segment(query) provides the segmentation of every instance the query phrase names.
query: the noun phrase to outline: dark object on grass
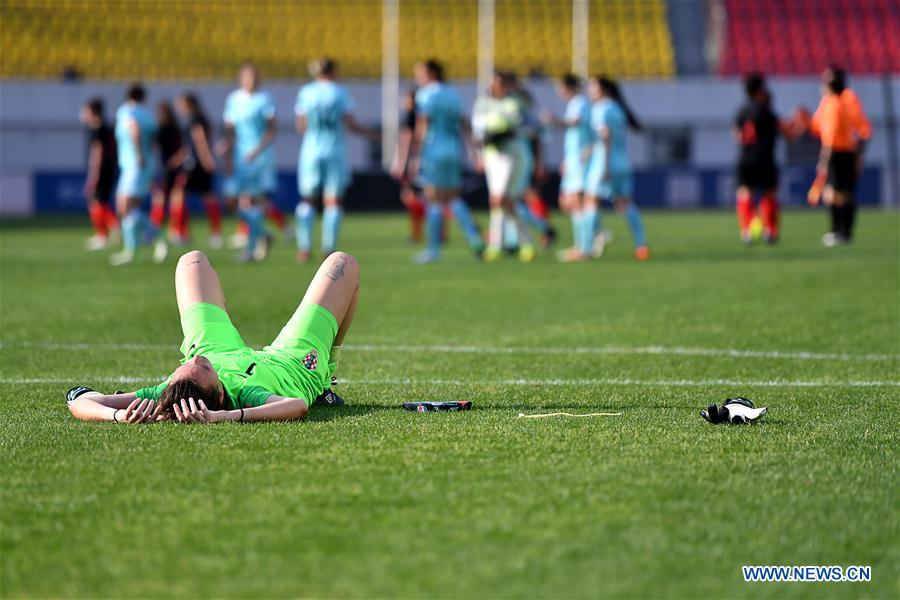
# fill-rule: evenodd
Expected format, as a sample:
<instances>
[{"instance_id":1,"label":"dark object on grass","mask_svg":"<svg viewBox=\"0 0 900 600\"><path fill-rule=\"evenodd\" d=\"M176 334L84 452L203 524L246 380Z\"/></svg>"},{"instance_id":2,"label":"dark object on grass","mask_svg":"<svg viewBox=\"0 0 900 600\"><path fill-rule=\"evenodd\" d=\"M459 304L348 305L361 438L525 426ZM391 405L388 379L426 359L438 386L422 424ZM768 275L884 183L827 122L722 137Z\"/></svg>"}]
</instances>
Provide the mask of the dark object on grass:
<instances>
[{"instance_id":1,"label":"dark object on grass","mask_svg":"<svg viewBox=\"0 0 900 600\"><path fill-rule=\"evenodd\" d=\"M344 406L345 404L344 400L331 389L329 388L321 394L313 401L312 406Z\"/></svg>"},{"instance_id":2,"label":"dark object on grass","mask_svg":"<svg viewBox=\"0 0 900 600\"><path fill-rule=\"evenodd\" d=\"M462 411L471 409L472 403L469 401L445 401L441 402L405 402L402 405L405 410L423 413L428 412Z\"/></svg>"},{"instance_id":3,"label":"dark object on grass","mask_svg":"<svg viewBox=\"0 0 900 600\"><path fill-rule=\"evenodd\" d=\"M754 403L749 399L741 397L727 399L723 405L710 404L705 410L701 410L700 414L704 419L713 424L725 423L742 424L754 422L767 413L767 407L758 408L760 409L755 408Z\"/></svg>"}]
</instances>

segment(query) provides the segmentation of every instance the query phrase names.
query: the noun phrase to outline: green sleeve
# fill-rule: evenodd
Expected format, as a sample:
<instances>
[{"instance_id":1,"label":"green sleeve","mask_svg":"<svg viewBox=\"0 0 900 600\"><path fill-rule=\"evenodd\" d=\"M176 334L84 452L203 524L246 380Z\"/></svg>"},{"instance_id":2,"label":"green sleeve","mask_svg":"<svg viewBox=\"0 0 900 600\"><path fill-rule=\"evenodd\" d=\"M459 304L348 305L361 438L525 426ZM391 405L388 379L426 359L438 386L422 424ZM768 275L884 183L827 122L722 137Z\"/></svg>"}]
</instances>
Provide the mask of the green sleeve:
<instances>
[{"instance_id":1,"label":"green sleeve","mask_svg":"<svg viewBox=\"0 0 900 600\"><path fill-rule=\"evenodd\" d=\"M138 389L135 393L136 393L137 398L144 399L158 400L169 383L166 381L156 386L152 387Z\"/></svg>"},{"instance_id":2,"label":"green sleeve","mask_svg":"<svg viewBox=\"0 0 900 600\"><path fill-rule=\"evenodd\" d=\"M269 397L273 395L270 391L258 386L248 386L241 389L238 396L236 404L238 408L246 408L264 405Z\"/></svg>"}]
</instances>

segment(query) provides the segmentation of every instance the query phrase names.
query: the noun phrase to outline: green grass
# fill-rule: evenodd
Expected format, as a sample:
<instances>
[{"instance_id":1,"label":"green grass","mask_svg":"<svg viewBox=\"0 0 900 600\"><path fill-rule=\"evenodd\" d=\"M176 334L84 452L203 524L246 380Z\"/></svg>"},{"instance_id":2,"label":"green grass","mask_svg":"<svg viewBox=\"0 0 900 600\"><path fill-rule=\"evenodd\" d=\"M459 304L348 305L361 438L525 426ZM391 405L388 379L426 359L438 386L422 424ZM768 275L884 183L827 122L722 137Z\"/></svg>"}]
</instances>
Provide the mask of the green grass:
<instances>
[{"instance_id":1,"label":"green grass","mask_svg":"<svg viewBox=\"0 0 900 600\"><path fill-rule=\"evenodd\" d=\"M617 239L602 262L562 266L546 255L533 264L476 264L465 254L457 231L441 264L415 267L401 217L349 217L342 239L362 265L361 305L342 360L340 393L353 405L345 410L313 410L305 423L192 427L173 424L132 427L78 423L67 412L62 395L69 385L91 385L106 391L155 381L177 365L180 334L173 292L173 263L155 268L144 253L136 267L112 270L103 253L84 253L82 221L5 221L0 238L0 448L2 455L1 597L899 597L900 575L898 358L900 349L897 213L862 213L855 245L827 251L818 245L823 213L787 213L780 246L742 248L730 213L648 214L647 221L656 256L647 265L633 262L623 221L609 217ZM295 265L289 247L279 246L265 265L238 266L227 251L209 253L221 276L233 318L249 344L263 345L275 335L299 300L315 267ZM872 565L871 583L745 584L740 567L766 565ZM763 423L750 427L711 426L698 418L698 409L733 395L746 395L771 409ZM399 402L418 399L469 399L475 403L470 413L422 415L400 411ZM518 412L621 410L620 417L522 420ZM738 355L632 351L647 348L730 349L790 354ZM503 352L448 352L433 345L490 347ZM847 355L809 358L797 351Z\"/></svg>"}]
</instances>

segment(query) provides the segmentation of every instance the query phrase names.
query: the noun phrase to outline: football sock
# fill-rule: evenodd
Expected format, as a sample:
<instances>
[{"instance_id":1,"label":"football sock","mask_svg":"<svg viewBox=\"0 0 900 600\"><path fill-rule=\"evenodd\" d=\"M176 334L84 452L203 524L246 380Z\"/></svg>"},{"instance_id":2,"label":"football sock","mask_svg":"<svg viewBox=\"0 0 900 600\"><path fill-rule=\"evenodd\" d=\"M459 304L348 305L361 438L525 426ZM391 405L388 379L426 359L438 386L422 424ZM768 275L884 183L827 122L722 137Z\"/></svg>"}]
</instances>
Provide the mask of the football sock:
<instances>
[{"instance_id":1,"label":"football sock","mask_svg":"<svg viewBox=\"0 0 900 600\"><path fill-rule=\"evenodd\" d=\"M830 205L831 227L831 232L839 234L842 234L843 229L842 224L842 212L841 207L834 204Z\"/></svg>"},{"instance_id":2,"label":"football sock","mask_svg":"<svg viewBox=\"0 0 900 600\"><path fill-rule=\"evenodd\" d=\"M205 209L210 226L210 230L213 235L217 235L221 233L221 226L222 216L220 204L216 199L212 198L205 200Z\"/></svg>"},{"instance_id":3,"label":"football sock","mask_svg":"<svg viewBox=\"0 0 900 600\"><path fill-rule=\"evenodd\" d=\"M411 238L417 242L422 240L422 231L426 210L426 205L417 198L415 198L406 206L410 216L411 230Z\"/></svg>"},{"instance_id":4,"label":"football sock","mask_svg":"<svg viewBox=\"0 0 900 600\"><path fill-rule=\"evenodd\" d=\"M134 252L137 248L137 243L138 229L140 226L140 222L135 215L135 211L140 211L140 208L132 208L122 219L122 244L128 252Z\"/></svg>"},{"instance_id":5,"label":"football sock","mask_svg":"<svg viewBox=\"0 0 900 600\"><path fill-rule=\"evenodd\" d=\"M183 238L187 238L189 233L188 228L188 214L184 202L180 203L172 203L170 206L170 227L177 235Z\"/></svg>"},{"instance_id":6,"label":"football sock","mask_svg":"<svg viewBox=\"0 0 900 600\"><path fill-rule=\"evenodd\" d=\"M436 202L428 203L426 216L427 220L427 247L429 251L435 255L439 253L442 240L443 228L443 209L442 205Z\"/></svg>"},{"instance_id":7,"label":"football sock","mask_svg":"<svg viewBox=\"0 0 900 600\"><path fill-rule=\"evenodd\" d=\"M150 216L150 221L157 227L161 226L165 219L165 203L155 203L151 205Z\"/></svg>"},{"instance_id":8,"label":"football sock","mask_svg":"<svg viewBox=\"0 0 900 600\"><path fill-rule=\"evenodd\" d=\"M330 205L323 208L322 229L322 250L327 253L334 251L337 245L343 212L342 207L335 205Z\"/></svg>"},{"instance_id":9,"label":"football sock","mask_svg":"<svg viewBox=\"0 0 900 600\"><path fill-rule=\"evenodd\" d=\"M848 240L852 239L855 222L856 212L856 204L854 200L848 200L842 208L844 213L843 224L843 236Z\"/></svg>"},{"instance_id":10,"label":"football sock","mask_svg":"<svg viewBox=\"0 0 900 600\"><path fill-rule=\"evenodd\" d=\"M760 202L760 211L764 226L764 229L767 235L773 238L777 238L779 234L779 205L775 194L768 194L763 196Z\"/></svg>"},{"instance_id":11,"label":"football sock","mask_svg":"<svg viewBox=\"0 0 900 600\"><path fill-rule=\"evenodd\" d=\"M311 249L314 223L315 219L315 210L309 202L302 201L296 206L295 213L296 221L295 225L296 231L296 237L298 249L308 253Z\"/></svg>"},{"instance_id":12,"label":"football sock","mask_svg":"<svg viewBox=\"0 0 900 600\"><path fill-rule=\"evenodd\" d=\"M749 230L750 224L754 216L754 211L752 199L750 196L744 197L738 196L736 204L736 210L740 231L745 232Z\"/></svg>"},{"instance_id":13,"label":"football sock","mask_svg":"<svg viewBox=\"0 0 900 600\"><path fill-rule=\"evenodd\" d=\"M509 249L518 247L520 243L518 234L517 225L514 219L507 218L504 222L503 231L503 247Z\"/></svg>"},{"instance_id":14,"label":"football sock","mask_svg":"<svg viewBox=\"0 0 900 600\"><path fill-rule=\"evenodd\" d=\"M516 228L518 245L521 247L526 246L534 246L534 241L526 225L524 220L520 218L517 214L513 214L512 217Z\"/></svg>"},{"instance_id":15,"label":"football sock","mask_svg":"<svg viewBox=\"0 0 900 600\"><path fill-rule=\"evenodd\" d=\"M582 248L581 241L580 221L582 212L579 210L573 210L570 215L573 237L573 247L578 249Z\"/></svg>"},{"instance_id":16,"label":"football sock","mask_svg":"<svg viewBox=\"0 0 900 600\"><path fill-rule=\"evenodd\" d=\"M247 254L252 254L256 248L257 243L264 231L264 213L261 207L255 205L248 208L243 208L239 210L240 217L247 226L247 243L246 250Z\"/></svg>"},{"instance_id":17,"label":"football sock","mask_svg":"<svg viewBox=\"0 0 900 600\"><path fill-rule=\"evenodd\" d=\"M104 208L99 202L92 202L89 207L89 216L96 235L105 238L108 234L108 230L106 216Z\"/></svg>"},{"instance_id":18,"label":"football sock","mask_svg":"<svg viewBox=\"0 0 900 600\"><path fill-rule=\"evenodd\" d=\"M625 215L633 237L635 247L642 247L647 245L645 231L640 212L636 204L632 201L627 206L625 210Z\"/></svg>"},{"instance_id":19,"label":"football sock","mask_svg":"<svg viewBox=\"0 0 900 600\"><path fill-rule=\"evenodd\" d=\"M461 198L457 197L450 201L450 207L455 219L463 231L470 246L474 247L478 246L482 243L480 234L474 222L467 204Z\"/></svg>"},{"instance_id":20,"label":"football sock","mask_svg":"<svg viewBox=\"0 0 900 600\"><path fill-rule=\"evenodd\" d=\"M592 255L594 238L597 230L600 226L601 220L597 209L592 207L583 209L581 212L579 227L580 231L579 242L580 240L580 250L583 255L588 256Z\"/></svg>"},{"instance_id":21,"label":"football sock","mask_svg":"<svg viewBox=\"0 0 900 600\"><path fill-rule=\"evenodd\" d=\"M490 219L489 226L488 245L492 248L499 249L502 247L505 217L503 208L490 208Z\"/></svg>"},{"instance_id":22,"label":"football sock","mask_svg":"<svg viewBox=\"0 0 900 600\"><path fill-rule=\"evenodd\" d=\"M115 231L119 230L119 224L117 216L113 208L109 205L101 205L103 212L107 229L110 231Z\"/></svg>"},{"instance_id":23,"label":"football sock","mask_svg":"<svg viewBox=\"0 0 900 600\"><path fill-rule=\"evenodd\" d=\"M268 202L266 210L266 214L269 219L277 225L279 231L283 231L287 224L287 220L285 214L278 206L271 202Z\"/></svg>"},{"instance_id":24,"label":"football sock","mask_svg":"<svg viewBox=\"0 0 900 600\"><path fill-rule=\"evenodd\" d=\"M524 202L519 202L516 207L517 213L520 219L525 222L534 229L544 234L546 234L549 228L547 220L541 217L532 210L531 207Z\"/></svg>"}]
</instances>

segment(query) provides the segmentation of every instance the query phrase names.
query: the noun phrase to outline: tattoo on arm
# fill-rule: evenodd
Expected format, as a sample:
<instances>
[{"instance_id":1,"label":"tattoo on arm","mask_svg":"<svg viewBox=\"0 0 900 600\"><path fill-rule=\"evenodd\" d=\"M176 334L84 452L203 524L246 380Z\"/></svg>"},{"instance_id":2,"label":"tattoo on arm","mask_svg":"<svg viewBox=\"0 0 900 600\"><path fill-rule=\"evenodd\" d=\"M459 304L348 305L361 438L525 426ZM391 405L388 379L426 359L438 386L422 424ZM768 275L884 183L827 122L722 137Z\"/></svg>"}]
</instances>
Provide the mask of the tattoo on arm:
<instances>
[{"instance_id":1,"label":"tattoo on arm","mask_svg":"<svg viewBox=\"0 0 900 600\"><path fill-rule=\"evenodd\" d=\"M344 276L344 269L346 264L346 260L342 257L334 262L325 275L336 282L338 280Z\"/></svg>"}]
</instances>

